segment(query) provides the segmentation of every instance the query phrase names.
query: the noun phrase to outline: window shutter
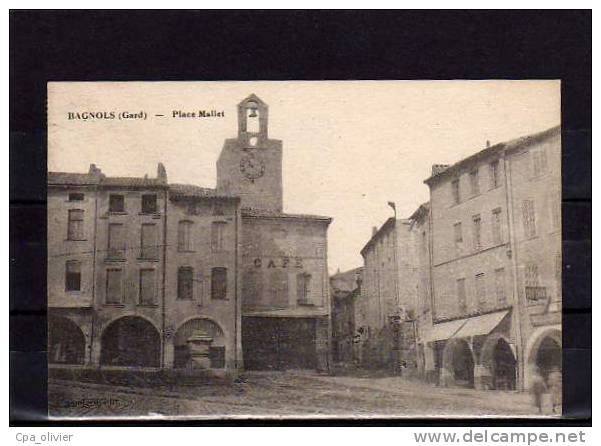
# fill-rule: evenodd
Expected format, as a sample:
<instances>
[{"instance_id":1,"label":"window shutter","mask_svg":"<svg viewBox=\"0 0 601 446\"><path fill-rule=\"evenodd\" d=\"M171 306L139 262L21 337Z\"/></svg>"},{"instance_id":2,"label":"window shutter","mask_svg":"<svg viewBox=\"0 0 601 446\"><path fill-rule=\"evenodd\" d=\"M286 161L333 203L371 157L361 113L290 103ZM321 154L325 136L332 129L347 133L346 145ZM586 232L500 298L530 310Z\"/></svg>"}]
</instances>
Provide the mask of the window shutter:
<instances>
[{"instance_id":1,"label":"window shutter","mask_svg":"<svg viewBox=\"0 0 601 446\"><path fill-rule=\"evenodd\" d=\"M141 269L140 272L140 304L155 304L155 271L151 269Z\"/></svg>"},{"instance_id":2,"label":"window shutter","mask_svg":"<svg viewBox=\"0 0 601 446\"><path fill-rule=\"evenodd\" d=\"M107 278L106 303L121 303L122 297L121 270L119 269L108 269L107 272Z\"/></svg>"}]
</instances>

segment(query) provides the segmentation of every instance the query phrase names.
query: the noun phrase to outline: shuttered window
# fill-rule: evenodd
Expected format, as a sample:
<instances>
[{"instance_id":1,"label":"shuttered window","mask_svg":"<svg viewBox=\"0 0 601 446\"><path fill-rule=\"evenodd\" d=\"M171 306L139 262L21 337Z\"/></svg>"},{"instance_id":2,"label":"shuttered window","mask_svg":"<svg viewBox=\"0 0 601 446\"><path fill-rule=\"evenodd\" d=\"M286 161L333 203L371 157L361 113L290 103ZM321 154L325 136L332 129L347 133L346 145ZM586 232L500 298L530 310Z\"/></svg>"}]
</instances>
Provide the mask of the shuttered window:
<instances>
[{"instance_id":1,"label":"shuttered window","mask_svg":"<svg viewBox=\"0 0 601 446\"><path fill-rule=\"evenodd\" d=\"M219 252L225 250L225 243L224 236L227 223L225 222L218 221L212 223L211 232L211 246L213 252Z\"/></svg>"},{"instance_id":2,"label":"shuttered window","mask_svg":"<svg viewBox=\"0 0 601 446\"><path fill-rule=\"evenodd\" d=\"M457 299L459 311L461 313L465 313L467 310L466 288L465 283L465 278L461 278L456 280L457 294Z\"/></svg>"},{"instance_id":3,"label":"shuttered window","mask_svg":"<svg viewBox=\"0 0 601 446\"><path fill-rule=\"evenodd\" d=\"M124 225L119 223L109 223L108 248L108 256L115 258L125 258L125 251L126 247L125 242L125 232Z\"/></svg>"},{"instance_id":4,"label":"shuttered window","mask_svg":"<svg viewBox=\"0 0 601 446\"><path fill-rule=\"evenodd\" d=\"M503 306L507 304L506 288L505 281L505 272L504 268L499 268L495 270L495 289L496 297L498 305Z\"/></svg>"},{"instance_id":5,"label":"shuttered window","mask_svg":"<svg viewBox=\"0 0 601 446\"><path fill-rule=\"evenodd\" d=\"M227 298L227 268L221 267L212 268L211 275L211 297L218 300Z\"/></svg>"},{"instance_id":6,"label":"shuttered window","mask_svg":"<svg viewBox=\"0 0 601 446\"><path fill-rule=\"evenodd\" d=\"M532 200L524 200L522 203L522 212L524 233L526 238L530 238L536 236L536 221L534 201Z\"/></svg>"},{"instance_id":7,"label":"shuttered window","mask_svg":"<svg viewBox=\"0 0 601 446\"><path fill-rule=\"evenodd\" d=\"M139 303L143 305L151 305L156 303L155 286L155 269L140 269L139 290Z\"/></svg>"},{"instance_id":8,"label":"shuttered window","mask_svg":"<svg viewBox=\"0 0 601 446\"><path fill-rule=\"evenodd\" d=\"M482 273L475 275L475 281L476 295L479 309L484 309L486 305L486 294L485 275Z\"/></svg>"},{"instance_id":9,"label":"shuttered window","mask_svg":"<svg viewBox=\"0 0 601 446\"><path fill-rule=\"evenodd\" d=\"M472 218L473 247L475 251L481 250L481 219L480 215L474 215Z\"/></svg>"},{"instance_id":10,"label":"shuttered window","mask_svg":"<svg viewBox=\"0 0 601 446\"><path fill-rule=\"evenodd\" d=\"M297 275L297 299L299 303L304 304L309 303L310 299L310 295L311 275L306 273L301 273Z\"/></svg>"},{"instance_id":11,"label":"shuttered window","mask_svg":"<svg viewBox=\"0 0 601 446\"><path fill-rule=\"evenodd\" d=\"M142 195L142 213L147 214L152 214L157 212L157 198L156 194L150 194L146 195Z\"/></svg>"},{"instance_id":12,"label":"shuttered window","mask_svg":"<svg viewBox=\"0 0 601 446\"><path fill-rule=\"evenodd\" d=\"M65 288L66 291L81 291L81 265L79 261L66 261Z\"/></svg>"},{"instance_id":13,"label":"shuttered window","mask_svg":"<svg viewBox=\"0 0 601 446\"><path fill-rule=\"evenodd\" d=\"M124 200L124 195L112 194L109 197L109 212L123 212L125 211Z\"/></svg>"},{"instance_id":14,"label":"shuttered window","mask_svg":"<svg viewBox=\"0 0 601 446\"><path fill-rule=\"evenodd\" d=\"M178 223L178 251L192 251L191 235L193 222L185 220Z\"/></svg>"},{"instance_id":15,"label":"shuttered window","mask_svg":"<svg viewBox=\"0 0 601 446\"><path fill-rule=\"evenodd\" d=\"M460 194L460 186L459 179L454 179L451 183L453 202L455 204L459 204L461 199Z\"/></svg>"},{"instance_id":16,"label":"shuttered window","mask_svg":"<svg viewBox=\"0 0 601 446\"><path fill-rule=\"evenodd\" d=\"M113 304L122 302L122 273L121 269L108 269L106 277L106 303Z\"/></svg>"},{"instance_id":17,"label":"shuttered window","mask_svg":"<svg viewBox=\"0 0 601 446\"><path fill-rule=\"evenodd\" d=\"M84 240L84 211L82 210L73 209L68 211L68 234L67 238L70 240Z\"/></svg>"},{"instance_id":18,"label":"shuttered window","mask_svg":"<svg viewBox=\"0 0 601 446\"><path fill-rule=\"evenodd\" d=\"M479 178L479 174L478 169L474 169L469 173L470 187L472 196L478 195L480 193Z\"/></svg>"},{"instance_id":19,"label":"shuttered window","mask_svg":"<svg viewBox=\"0 0 601 446\"><path fill-rule=\"evenodd\" d=\"M143 259L152 259L150 260L158 259L158 255L157 226L156 224L143 224L141 228L141 248L140 257Z\"/></svg>"},{"instance_id":20,"label":"shuttered window","mask_svg":"<svg viewBox=\"0 0 601 446\"><path fill-rule=\"evenodd\" d=\"M178 299L183 300L193 300L193 267L180 267L178 270Z\"/></svg>"},{"instance_id":21,"label":"shuttered window","mask_svg":"<svg viewBox=\"0 0 601 446\"><path fill-rule=\"evenodd\" d=\"M492 211L492 236L493 244L496 245L502 243L502 233L501 212L501 208L497 208Z\"/></svg>"},{"instance_id":22,"label":"shuttered window","mask_svg":"<svg viewBox=\"0 0 601 446\"><path fill-rule=\"evenodd\" d=\"M494 189L498 187L500 185L499 178L499 161L497 160L495 161L490 163L489 166L489 178L490 182L489 185L490 189Z\"/></svg>"}]
</instances>

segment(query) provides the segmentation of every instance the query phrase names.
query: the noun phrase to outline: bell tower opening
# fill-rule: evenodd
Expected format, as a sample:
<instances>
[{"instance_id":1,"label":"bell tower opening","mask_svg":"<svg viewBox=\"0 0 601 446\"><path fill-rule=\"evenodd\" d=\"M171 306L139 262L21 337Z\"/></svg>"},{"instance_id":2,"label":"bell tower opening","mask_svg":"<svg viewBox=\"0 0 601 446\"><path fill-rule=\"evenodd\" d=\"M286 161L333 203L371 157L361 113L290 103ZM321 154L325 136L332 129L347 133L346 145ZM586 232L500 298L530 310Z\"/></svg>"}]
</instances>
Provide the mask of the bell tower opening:
<instances>
[{"instance_id":1,"label":"bell tower opening","mask_svg":"<svg viewBox=\"0 0 601 446\"><path fill-rule=\"evenodd\" d=\"M239 126L238 138L245 143L254 147L264 141L268 138L267 132L268 120L268 108L266 104L254 94L251 94L238 105L238 128Z\"/></svg>"},{"instance_id":2,"label":"bell tower opening","mask_svg":"<svg viewBox=\"0 0 601 446\"><path fill-rule=\"evenodd\" d=\"M258 105L254 101L250 101L246 104L246 108L247 132L250 133L259 133L260 131L259 117L260 117L258 110Z\"/></svg>"}]
</instances>

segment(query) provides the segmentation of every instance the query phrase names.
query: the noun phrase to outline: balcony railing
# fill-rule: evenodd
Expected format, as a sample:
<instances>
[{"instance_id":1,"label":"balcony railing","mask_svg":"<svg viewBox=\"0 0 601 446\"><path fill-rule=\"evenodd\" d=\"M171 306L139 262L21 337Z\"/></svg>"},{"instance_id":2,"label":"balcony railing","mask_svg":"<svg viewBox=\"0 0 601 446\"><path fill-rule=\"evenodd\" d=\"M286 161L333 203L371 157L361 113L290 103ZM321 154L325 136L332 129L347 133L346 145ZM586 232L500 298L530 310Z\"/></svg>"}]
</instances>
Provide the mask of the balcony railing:
<instances>
[{"instance_id":1,"label":"balcony railing","mask_svg":"<svg viewBox=\"0 0 601 446\"><path fill-rule=\"evenodd\" d=\"M547 288L539 286L525 286L526 297L527 301L534 301L534 302L547 299Z\"/></svg>"}]
</instances>

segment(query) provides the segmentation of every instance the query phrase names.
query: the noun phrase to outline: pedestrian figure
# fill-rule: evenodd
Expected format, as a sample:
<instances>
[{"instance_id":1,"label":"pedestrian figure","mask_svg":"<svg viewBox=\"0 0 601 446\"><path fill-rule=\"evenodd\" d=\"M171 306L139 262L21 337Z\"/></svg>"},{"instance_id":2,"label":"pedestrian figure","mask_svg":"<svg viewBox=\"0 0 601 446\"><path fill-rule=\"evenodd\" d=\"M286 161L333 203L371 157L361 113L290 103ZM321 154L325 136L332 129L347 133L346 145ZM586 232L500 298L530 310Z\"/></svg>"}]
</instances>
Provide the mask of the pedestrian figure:
<instances>
[{"instance_id":1,"label":"pedestrian figure","mask_svg":"<svg viewBox=\"0 0 601 446\"><path fill-rule=\"evenodd\" d=\"M558 411L561 411L562 397L562 378L561 371L557 368L553 368L549 374L548 379L548 384L551 395L552 403L552 409L554 413L558 413Z\"/></svg>"},{"instance_id":2,"label":"pedestrian figure","mask_svg":"<svg viewBox=\"0 0 601 446\"><path fill-rule=\"evenodd\" d=\"M546 386L544 380L536 367L533 367L532 372L532 376L531 380L530 391L533 397L535 405L538 409L539 413L542 413L542 408L543 394L547 391Z\"/></svg>"}]
</instances>

